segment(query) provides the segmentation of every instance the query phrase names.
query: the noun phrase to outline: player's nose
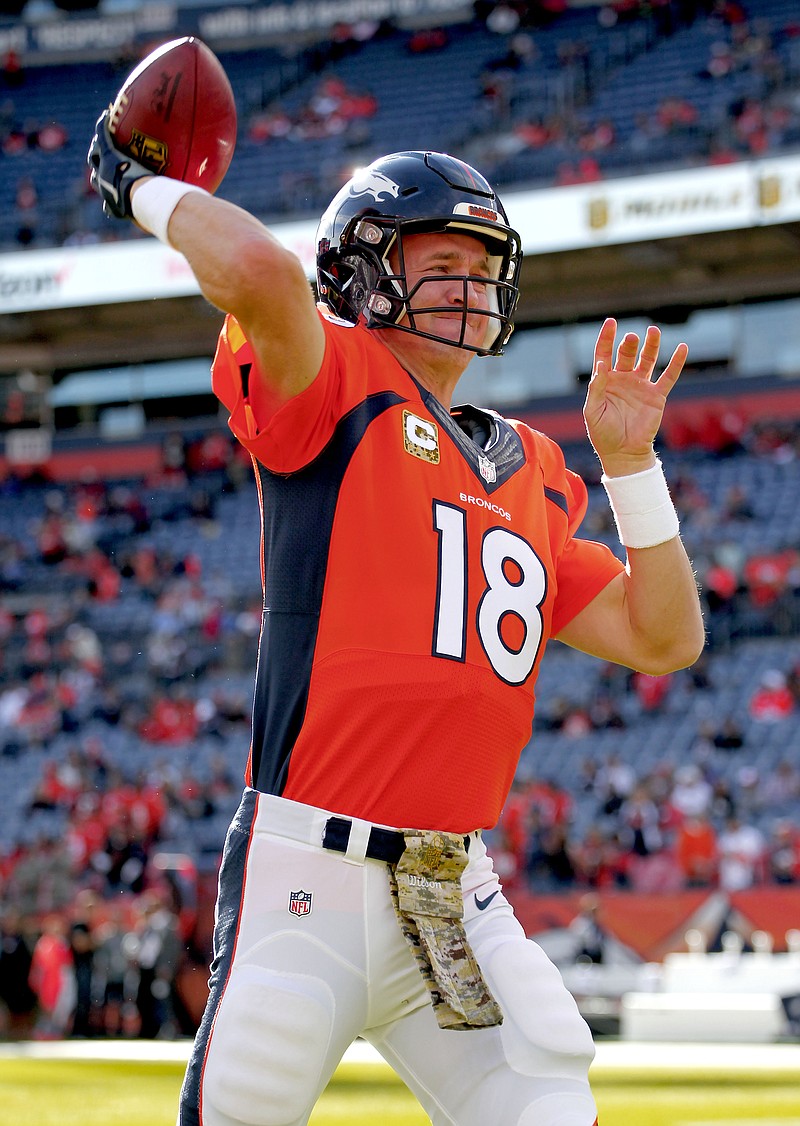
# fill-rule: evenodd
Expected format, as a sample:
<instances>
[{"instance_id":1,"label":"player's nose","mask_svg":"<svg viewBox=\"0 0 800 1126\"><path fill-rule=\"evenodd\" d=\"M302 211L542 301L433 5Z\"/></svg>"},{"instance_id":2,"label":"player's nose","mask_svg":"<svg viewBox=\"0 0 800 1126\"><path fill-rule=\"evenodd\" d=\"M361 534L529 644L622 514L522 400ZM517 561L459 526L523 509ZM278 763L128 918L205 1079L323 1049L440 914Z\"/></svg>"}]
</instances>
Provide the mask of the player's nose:
<instances>
[{"instance_id":1,"label":"player's nose","mask_svg":"<svg viewBox=\"0 0 800 1126\"><path fill-rule=\"evenodd\" d=\"M469 307L477 304L477 292L473 283L464 275L453 274L448 276L445 283L445 298L447 303L460 307Z\"/></svg>"}]
</instances>

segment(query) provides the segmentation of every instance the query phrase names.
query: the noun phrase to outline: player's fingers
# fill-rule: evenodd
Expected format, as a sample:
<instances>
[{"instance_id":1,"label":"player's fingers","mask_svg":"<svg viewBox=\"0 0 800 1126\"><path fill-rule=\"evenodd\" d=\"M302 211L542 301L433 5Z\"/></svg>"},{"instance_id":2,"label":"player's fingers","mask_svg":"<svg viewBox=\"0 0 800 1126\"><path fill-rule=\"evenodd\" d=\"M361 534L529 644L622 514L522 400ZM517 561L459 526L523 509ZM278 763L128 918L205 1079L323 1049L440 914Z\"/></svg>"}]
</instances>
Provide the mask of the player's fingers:
<instances>
[{"instance_id":1,"label":"player's fingers","mask_svg":"<svg viewBox=\"0 0 800 1126\"><path fill-rule=\"evenodd\" d=\"M660 330L655 326L650 325L647 329L641 351L637 368L638 373L648 378L651 376L657 362L661 339Z\"/></svg>"},{"instance_id":2,"label":"player's fingers","mask_svg":"<svg viewBox=\"0 0 800 1126\"><path fill-rule=\"evenodd\" d=\"M630 332L625 334L618 347L615 365L615 370L623 372L628 372L633 370L635 366L639 343L639 338L637 334Z\"/></svg>"},{"instance_id":3,"label":"player's fingers","mask_svg":"<svg viewBox=\"0 0 800 1126\"><path fill-rule=\"evenodd\" d=\"M661 375L654 383L666 397L677 381L682 371L688 356L688 346L684 343L680 343L676 348L671 358Z\"/></svg>"},{"instance_id":4,"label":"player's fingers","mask_svg":"<svg viewBox=\"0 0 800 1126\"><path fill-rule=\"evenodd\" d=\"M596 372L598 362L602 360L609 368L612 363L613 349L617 326L617 322L612 318L606 318L599 332L594 352L593 368Z\"/></svg>"}]
</instances>

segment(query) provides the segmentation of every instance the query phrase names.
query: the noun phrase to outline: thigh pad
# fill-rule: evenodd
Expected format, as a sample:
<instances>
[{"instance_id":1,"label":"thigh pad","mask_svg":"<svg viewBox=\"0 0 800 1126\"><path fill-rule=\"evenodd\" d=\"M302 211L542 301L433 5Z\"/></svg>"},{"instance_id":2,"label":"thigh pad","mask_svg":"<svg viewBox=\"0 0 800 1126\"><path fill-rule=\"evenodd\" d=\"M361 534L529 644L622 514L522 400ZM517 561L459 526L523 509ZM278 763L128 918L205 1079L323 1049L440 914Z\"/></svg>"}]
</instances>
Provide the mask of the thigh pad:
<instances>
[{"instance_id":1,"label":"thigh pad","mask_svg":"<svg viewBox=\"0 0 800 1126\"><path fill-rule=\"evenodd\" d=\"M203 1074L204 1121L215 1126L214 1110L222 1115L221 1124L233 1123L248 1126L289 1126L311 1111L330 1040L334 1010L334 997L323 981L302 975L281 973L246 964L233 970L217 1014Z\"/></svg>"},{"instance_id":2,"label":"thigh pad","mask_svg":"<svg viewBox=\"0 0 800 1126\"><path fill-rule=\"evenodd\" d=\"M590 1030L579 1012L573 997L566 988L558 970L535 943L523 938L510 938L497 944L484 963L491 987L505 1014L501 1034L505 1055L511 1067L522 1074L557 1074L584 1078L595 1053Z\"/></svg>"}]
</instances>

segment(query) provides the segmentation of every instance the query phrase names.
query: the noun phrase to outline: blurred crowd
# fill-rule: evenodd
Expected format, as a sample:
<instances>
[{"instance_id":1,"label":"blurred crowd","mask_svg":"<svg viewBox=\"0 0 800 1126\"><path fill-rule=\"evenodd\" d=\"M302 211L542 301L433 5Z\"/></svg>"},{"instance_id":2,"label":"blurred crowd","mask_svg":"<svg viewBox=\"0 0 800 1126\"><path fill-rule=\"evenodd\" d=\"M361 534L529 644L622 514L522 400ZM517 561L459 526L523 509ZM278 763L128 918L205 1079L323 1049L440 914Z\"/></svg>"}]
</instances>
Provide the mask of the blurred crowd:
<instances>
[{"instance_id":1,"label":"blurred crowd","mask_svg":"<svg viewBox=\"0 0 800 1126\"><path fill-rule=\"evenodd\" d=\"M441 124L442 136L430 132L436 122L420 121L420 130L430 146L453 151L478 166L504 191L518 183L573 184L652 167L727 163L790 151L800 143L800 104L796 93L800 62L800 20L763 16L757 4L710 0L692 4L679 0L621 0L596 7L596 17L576 26L574 10L559 2L525 4L504 0L475 3L473 21L466 30L483 36L489 48L484 64L477 67L472 101L454 126ZM392 42L399 58L410 57L437 71L445 62L459 73L476 69L470 47L458 63L463 26L408 29L383 21L366 19L333 27L328 40L300 49L286 45L285 61L278 64L272 55L263 75L244 79L240 96L242 183L250 176L254 151L287 141L298 147L333 138L339 154L327 147L315 151L312 174L308 160L298 159L270 178L257 205L270 215L306 210L317 213L351 175L353 162L368 163L395 141L381 120L381 93L370 89L370 45ZM73 137L57 116L35 118L25 111L27 68L12 49L0 65L0 165L13 188L14 242L17 246L74 245L133 236L135 228L99 224L82 159L89 136ZM617 97L604 102L601 94L625 67L678 33L697 30L697 42L709 45L688 77L701 84L678 89L667 75L657 102L638 112L630 129ZM50 181L43 164L26 162L26 154L63 152L71 158ZM354 55L364 58L363 83L345 80L341 61ZM138 59L133 47L113 62L123 74ZM237 199L239 167L235 161L225 185ZM528 152L542 155L534 167L517 159ZM659 66L654 62L651 82L659 83ZM557 32L555 59L550 34ZM58 210L55 234L51 211Z\"/></svg>"},{"instance_id":2,"label":"blurred crowd","mask_svg":"<svg viewBox=\"0 0 800 1126\"><path fill-rule=\"evenodd\" d=\"M204 574L199 557L156 547L148 535L155 528L187 527L202 540L216 523L214 510L219 497L240 489L244 466L231 439L219 433L190 441L175 433L164 439L161 468L147 478L109 486L90 473L75 484L9 477L0 486L0 502L29 505L30 518L19 535L0 531L0 675L0 762L19 765L19 788L6 794L0 865L0 1035L172 1037L192 1030L194 1015L176 984L180 973L208 964L207 936L198 932L198 854L189 830L227 817L241 794L243 759L249 738L249 691L230 677L243 669L251 680L261 613L257 582L243 597L214 574ZM92 617L101 608L117 609L133 603L136 623L108 634ZM200 739L211 749L200 772L183 750ZM142 761L109 753L115 738L126 748L151 748ZM23 785L29 765L35 768L31 786ZM229 742L237 746L236 764L227 752Z\"/></svg>"},{"instance_id":3,"label":"blurred crowd","mask_svg":"<svg viewBox=\"0 0 800 1126\"><path fill-rule=\"evenodd\" d=\"M723 164L777 152L800 141L800 111L795 88L800 59L795 43L800 37L800 21L770 23L756 6L721 1L701 4L609 5L598 12L601 25L610 28L634 19L654 21L659 38L694 25L712 32L700 66L688 77L702 80L695 94L665 87L654 106L636 113L632 130L620 131L613 114L594 109L593 96L603 80L592 54L592 40L565 41L560 54L561 72L575 96L554 106L527 107L526 77L539 56L535 31L527 28L522 18L508 20L508 50L494 59L483 75L484 108L503 126L476 149L485 160L498 162L529 149L558 155L554 182L564 184L601 179L607 159L616 171L624 167L626 155L632 168L649 159ZM716 107L724 104L724 112L703 112L709 93ZM658 83L658 66L654 63L653 82Z\"/></svg>"},{"instance_id":4,"label":"blurred crowd","mask_svg":"<svg viewBox=\"0 0 800 1126\"><path fill-rule=\"evenodd\" d=\"M761 885L800 884L800 770L788 757L766 776L744 764L737 770L734 784L714 768L709 748L732 750L741 737L727 724L701 735L696 750L697 760L680 765L666 762L659 768L642 773L613 753L601 761L585 758L576 785L568 790L542 777L519 777L490 845L506 886L550 893L572 889L629 889L634 892L668 892L701 887L733 892ZM577 833L572 818L578 804L591 809L588 827ZM758 826L763 813L769 813L771 828L767 834Z\"/></svg>"},{"instance_id":5,"label":"blurred crowd","mask_svg":"<svg viewBox=\"0 0 800 1126\"><path fill-rule=\"evenodd\" d=\"M185 964L187 931L168 891L152 891L130 902L105 901L88 891L81 892L66 909L46 913L32 926L32 918L10 908L0 916L0 1038L51 1040L66 1038L112 1037L173 1039L194 1030L177 987L179 970Z\"/></svg>"},{"instance_id":6,"label":"blurred crowd","mask_svg":"<svg viewBox=\"0 0 800 1126\"><path fill-rule=\"evenodd\" d=\"M257 555L257 515L248 467L229 435L214 430L199 438L170 433L163 440L160 467L142 479L108 483L92 473L75 482L7 478L0 486L0 505L27 518L0 531L0 674L0 768L14 772L17 788L8 787L0 855L0 995L5 1005L7 1034L174 1036L191 1027L192 1013L180 976L208 961L208 934L197 930L204 875L213 878L227 820L238 799L249 732L249 697L262 607L256 565L251 581L235 587L208 562L207 548L222 541L227 552L242 530L224 522L223 504L241 501L252 511L252 552ZM699 421L692 432L675 430L675 498L701 581L710 638L708 650L691 670L656 678L600 665L590 694L577 702L567 681L559 692L540 689L533 743L490 844L508 890L625 889L639 891L788 885L800 882L800 769L789 745L767 768L754 766L762 732L800 717L800 655L793 646L800 603L800 540L769 555L769 496L752 497L741 483L713 498L700 470L741 460L759 471L795 466L800 452L800 431L792 422L749 424L728 414L723 428ZM537 739L556 737L564 750L586 737L639 731L646 743L649 722L678 715L716 687L717 659L752 634L787 637L785 655L748 686L745 710L706 715L687 755L655 762L607 751L585 754L567 784L552 755L536 753ZM613 539L606 504L590 505L585 534ZM756 553L748 553L741 530L758 528ZM592 492L594 467L582 466Z\"/></svg>"}]
</instances>

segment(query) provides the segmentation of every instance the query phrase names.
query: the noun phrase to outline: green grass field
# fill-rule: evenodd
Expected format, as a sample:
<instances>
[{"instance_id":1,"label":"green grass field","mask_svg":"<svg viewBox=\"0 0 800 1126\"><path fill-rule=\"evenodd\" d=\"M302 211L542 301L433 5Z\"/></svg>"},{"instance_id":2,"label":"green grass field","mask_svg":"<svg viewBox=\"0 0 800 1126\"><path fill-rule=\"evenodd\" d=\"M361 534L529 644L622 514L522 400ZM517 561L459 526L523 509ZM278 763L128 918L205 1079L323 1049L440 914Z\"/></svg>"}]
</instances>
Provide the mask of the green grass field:
<instances>
[{"instance_id":1,"label":"green grass field","mask_svg":"<svg viewBox=\"0 0 800 1126\"><path fill-rule=\"evenodd\" d=\"M0 1126L174 1126L183 1064L170 1063L2 1058L0 1062ZM594 1081L602 1126L702 1126L723 1123L727 1126L800 1126L800 1086L785 1076L739 1081L734 1073L727 1079L716 1074L708 1083L694 1076L650 1080L599 1077ZM312 1126L424 1126L429 1121L410 1094L385 1067L372 1065L343 1065L311 1117Z\"/></svg>"}]
</instances>

